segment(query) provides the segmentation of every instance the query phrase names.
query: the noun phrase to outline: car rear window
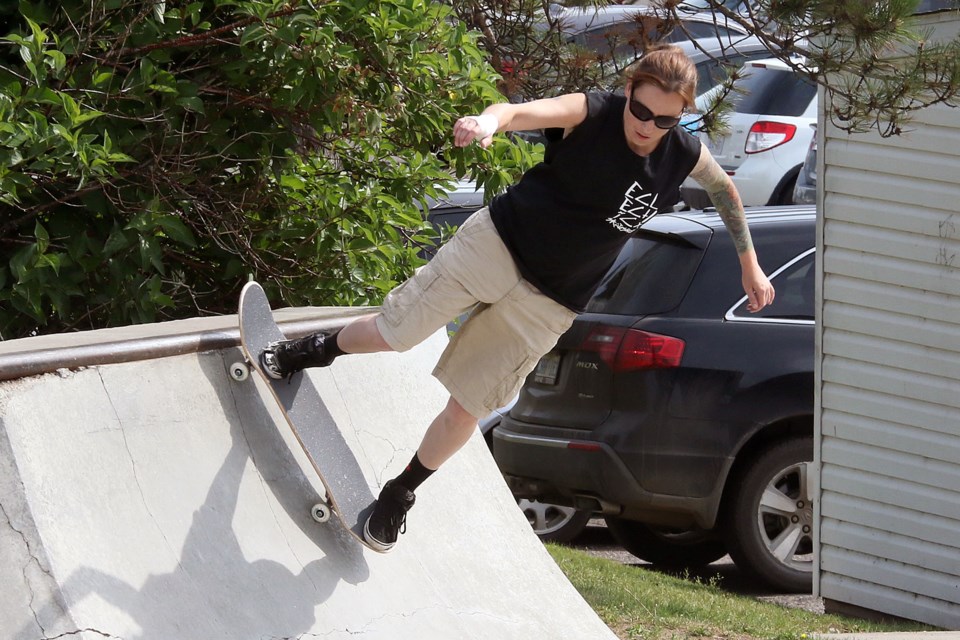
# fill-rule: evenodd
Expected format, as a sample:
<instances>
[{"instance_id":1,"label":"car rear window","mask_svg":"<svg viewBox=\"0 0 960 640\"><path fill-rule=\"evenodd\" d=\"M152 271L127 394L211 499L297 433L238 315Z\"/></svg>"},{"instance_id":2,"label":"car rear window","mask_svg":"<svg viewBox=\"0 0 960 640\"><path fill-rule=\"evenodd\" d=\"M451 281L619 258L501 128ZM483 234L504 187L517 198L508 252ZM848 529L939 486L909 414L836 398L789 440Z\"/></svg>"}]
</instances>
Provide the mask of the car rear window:
<instances>
[{"instance_id":1,"label":"car rear window","mask_svg":"<svg viewBox=\"0 0 960 640\"><path fill-rule=\"evenodd\" d=\"M710 57L696 64L698 73L697 96L701 95L726 79L729 75L728 69L741 67L746 61L755 59L769 57L769 51L763 49L749 53L742 53L731 49L727 52L714 54L717 58Z\"/></svg>"},{"instance_id":2,"label":"car rear window","mask_svg":"<svg viewBox=\"0 0 960 640\"><path fill-rule=\"evenodd\" d=\"M687 290L702 257L702 250L678 237L651 234L630 238L587 306L586 312L632 315L645 315L666 312L679 304Z\"/></svg>"},{"instance_id":3,"label":"car rear window","mask_svg":"<svg viewBox=\"0 0 960 640\"><path fill-rule=\"evenodd\" d=\"M745 91L744 96L734 92L731 97L737 113L758 114L795 117L802 115L816 94L816 86L794 71L751 66L744 69L744 75L736 84Z\"/></svg>"}]
</instances>

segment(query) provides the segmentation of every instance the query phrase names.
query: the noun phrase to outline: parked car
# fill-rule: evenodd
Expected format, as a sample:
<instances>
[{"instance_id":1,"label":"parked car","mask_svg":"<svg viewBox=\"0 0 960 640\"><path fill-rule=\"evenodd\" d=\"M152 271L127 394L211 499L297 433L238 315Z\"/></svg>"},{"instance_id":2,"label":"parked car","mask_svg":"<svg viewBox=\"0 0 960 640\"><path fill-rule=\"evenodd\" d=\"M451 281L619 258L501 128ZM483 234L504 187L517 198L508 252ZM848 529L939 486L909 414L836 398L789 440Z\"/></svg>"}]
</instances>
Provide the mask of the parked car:
<instances>
[{"instance_id":1,"label":"parked car","mask_svg":"<svg viewBox=\"0 0 960 640\"><path fill-rule=\"evenodd\" d=\"M675 566L705 565L729 553L743 571L782 591L809 591L812 572L812 496L807 469L813 455L815 210L809 207L750 210L748 216L756 250L777 291L775 302L755 315L748 312L732 240L715 211L661 214L646 224L627 244L586 309L527 378L518 399L493 432L494 456L516 497L603 513L612 534L628 551L650 562Z\"/></svg>"},{"instance_id":2,"label":"parked car","mask_svg":"<svg viewBox=\"0 0 960 640\"><path fill-rule=\"evenodd\" d=\"M804 162L798 175L794 192L794 202L798 204L816 204L816 200L817 194L816 190L817 172L816 168L817 158L817 125L815 123L810 125L813 133Z\"/></svg>"},{"instance_id":3,"label":"parked car","mask_svg":"<svg viewBox=\"0 0 960 640\"><path fill-rule=\"evenodd\" d=\"M656 15L653 8L635 5L611 5L603 7L579 7L563 8L553 13L552 17L559 19L563 30L570 42L604 55L623 61L637 58L643 50L643 32L649 40L657 39L662 42L678 44L695 39L717 39L728 46L747 36L747 30L735 22L723 20L708 12L692 13L685 14L681 20L682 27L673 28L669 33L663 34L667 26L661 18Z\"/></svg>"},{"instance_id":4,"label":"parked car","mask_svg":"<svg viewBox=\"0 0 960 640\"><path fill-rule=\"evenodd\" d=\"M648 38L654 38L664 26L651 7L632 5L612 5L598 8L566 8L557 13L569 42L592 51L605 60L614 60L613 69L618 70L640 57L643 51L643 40L640 31L645 30ZM674 29L659 40L680 46L697 66L700 79L697 90L698 95L706 91L726 77L720 65L726 64L736 68L748 60L770 57L768 46L757 37L748 35L741 25L718 18L711 13L695 12L687 14L681 21L681 26ZM611 88L620 84L619 70L611 74Z\"/></svg>"},{"instance_id":5,"label":"parked car","mask_svg":"<svg viewBox=\"0 0 960 640\"><path fill-rule=\"evenodd\" d=\"M577 538L586 528L593 515L592 511L525 498L517 498L518 505L536 534L544 541L561 542L570 542ZM492 443L493 431L517 401L515 397L509 404L494 411L479 421L479 428L492 452L493 442Z\"/></svg>"},{"instance_id":6,"label":"parked car","mask_svg":"<svg viewBox=\"0 0 960 640\"><path fill-rule=\"evenodd\" d=\"M744 78L737 84L746 94L731 94L728 98L733 104L734 110L728 122L730 134L713 140L704 131L698 134L720 164L732 178L745 206L792 204L795 184L813 135L810 124L817 122L817 87L782 61L775 59L749 61L743 66ZM680 189L685 203L695 209L711 206L711 202L703 189L689 178ZM702 111L706 98L702 96L697 100Z\"/></svg>"},{"instance_id":7,"label":"parked car","mask_svg":"<svg viewBox=\"0 0 960 640\"><path fill-rule=\"evenodd\" d=\"M427 198L428 207L426 217L438 234L437 245L423 248L420 252L420 257L429 260L434 256L439 245L446 241L452 234L467 218L484 204L484 190L477 188L475 182L468 180L460 180L455 183L452 188L439 198Z\"/></svg>"}]
</instances>

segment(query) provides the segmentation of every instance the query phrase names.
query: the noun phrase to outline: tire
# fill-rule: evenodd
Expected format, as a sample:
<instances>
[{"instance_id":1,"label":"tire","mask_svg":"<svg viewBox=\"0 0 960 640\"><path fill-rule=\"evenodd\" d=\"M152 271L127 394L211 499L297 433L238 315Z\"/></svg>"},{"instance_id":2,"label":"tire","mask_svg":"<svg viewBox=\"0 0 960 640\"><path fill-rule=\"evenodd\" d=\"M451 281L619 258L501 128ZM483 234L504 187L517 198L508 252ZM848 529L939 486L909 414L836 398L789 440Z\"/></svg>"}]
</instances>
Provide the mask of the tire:
<instances>
[{"instance_id":1,"label":"tire","mask_svg":"<svg viewBox=\"0 0 960 640\"><path fill-rule=\"evenodd\" d=\"M563 543L570 542L580 535L586 527L592 516L592 512L526 499L518 499L518 504L537 535L544 541Z\"/></svg>"},{"instance_id":2,"label":"tire","mask_svg":"<svg viewBox=\"0 0 960 640\"><path fill-rule=\"evenodd\" d=\"M809 436L783 441L760 452L751 468L735 482L726 519L727 548L736 565L745 573L780 592L810 592L812 588L813 556L813 505L808 471L813 457L813 440Z\"/></svg>"},{"instance_id":3,"label":"tire","mask_svg":"<svg viewBox=\"0 0 960 640\"><path fill-rule=\"evenodd\" d=\"M770 203L773 205L792 205L796 203L793 196L799 172L797 172L783 184L777 194L775 201Z\"/></svg>"},{"instance_id":4,"label":"tire","mask_svg":"<svg viewBox=\"0 0 960 640\"><path fill-rule=\"evenodd\" d=\"M713 530L682 530L659 526L607 516L605 520L611 533L618 543L633 555L652 564L669 568L689 568L702 567L726 555L726 548L721 540Z\"/></svg>"}]
</instances>

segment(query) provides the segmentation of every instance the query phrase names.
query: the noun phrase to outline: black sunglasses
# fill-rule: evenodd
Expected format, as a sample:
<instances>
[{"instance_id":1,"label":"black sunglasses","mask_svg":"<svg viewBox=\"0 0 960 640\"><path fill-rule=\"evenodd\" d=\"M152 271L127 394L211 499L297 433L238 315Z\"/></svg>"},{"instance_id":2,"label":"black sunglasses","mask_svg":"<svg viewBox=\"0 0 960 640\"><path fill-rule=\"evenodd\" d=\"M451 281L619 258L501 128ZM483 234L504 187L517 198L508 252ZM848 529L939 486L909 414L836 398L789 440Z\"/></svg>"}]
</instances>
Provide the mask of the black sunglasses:
<instances>
[{"instance_id":1,"label":"black sunglasses","mask_svg":"<svg viewBox=\"0 0 960 640\"><path fill-rule=\"evenodd\" d=\"M657 128L667 130L672 128L679 124L681 117L677 117L661 115L655 116L649 108L631 96L629 103L629 110L632 115L639 120L645 122L652 120Z\"/></svg>"}]
</instances>

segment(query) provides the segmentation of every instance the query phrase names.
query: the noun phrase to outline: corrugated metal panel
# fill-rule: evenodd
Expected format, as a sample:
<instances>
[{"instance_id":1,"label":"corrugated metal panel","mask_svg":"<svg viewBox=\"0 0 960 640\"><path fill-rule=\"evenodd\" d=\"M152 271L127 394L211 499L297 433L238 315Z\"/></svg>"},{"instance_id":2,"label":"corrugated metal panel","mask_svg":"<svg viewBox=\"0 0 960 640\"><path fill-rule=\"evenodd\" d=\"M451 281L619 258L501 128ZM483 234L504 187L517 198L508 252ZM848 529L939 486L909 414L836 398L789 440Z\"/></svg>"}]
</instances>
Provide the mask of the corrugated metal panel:
<instances>
[{"instance_id":1,"label":"corrugated metal panel","mask_svg":"<svg viewBox=\"0 0 960 640\"><path fill-rule=\"evenodd\" d=\"M912 336L908 334L894 335L883 341L852 331L839 331L831 330L824 333L823 346L823 354L855 359L861 359L866 362L892 368L896 368L944 377L957 378L960 373L960 352L947 350L954 345L948 343L944 348L926 347L918 347L917 342L908 342Z\"/></svg>"},{"instance_id":2,"label":"corrugated metal panel","mask_svg":"<svg viewBox=\"0 0 960 640\"><path fill-rule=\"evenodd\" d=\"M825 469L834 464L841 471L857 471L882 477L884 481L891 480L903 480L903 484L898 485L897 490L907 501L911 493L924 493L918 500L937 499L951 503L942 508L934 509L938 515L960 518L960 503L952 502L956 492L960 490L960 467L951 461L940 460L918 456L899 450L834 437L825 441L822 456ZM919 502L904 502L909 508L916 508ZM957 548L960 553L960 539Z\"/></svg>"},{"instance_id":3,"label":"corrugated metal panel","mask_svg":"<svg viewBox=\"0 0 960 640\"><path fill-rule=\"evenodd\" d=\"M892 506L933 514L956 521L960 520L960 504L956 499L956 491L939 489L928 484L914 483L891 477L871 471L865 471L837 465L823 464L821 478L824 486L842 486L844 495L882 503L887 506ZM957 545L957 530L954 526L953 542L943 541L943 544ZM825 442L825 450L830 448Z\"/></svg>"},{"instance_id":4,"label":"corrugated metal panel","mask_svg":"<svg viewBox=\"0 0 960 640\"><path fill-rule=\"evenodd\" d=\"M908 314L830 302L824 306L823 321L829 328L824 331L824 341L833 338L832 331L837 330L845 331L850 337L857 335L864 336L859 332L868 326L871 331L871 337L889 341L899 341L905 343L900 346L903 353L911 362L903 363L906 368L922 367L920 371L926 370L926 356L936 357L938 353L946 359L943 367L945 375L960 380L960 362L948 360L957 353L957 326L948 322L927 319L920 327ZM870 351L864 353L864 361L869 362L874 360L871 351L880 348L879 340L867 340L858 343ZM892 349L896 345L888 345Z\"/></svg>"},{"instance_id":5,"label":"corrugated metal panel","mask_svg":"<svg viewBox=\"0 0 960 640\"><path fill-rule=\"evenodd\" d=\"M953 177L950 173L952 164L960 151L960 132L942 127L922 130L925 136L939 140L951 140L954 146L941 152L915 150L910 148L910 138L899 140L884 139L878 137L868 143L860 140L837 139L831 156L832 168L840 167L848 169L871 171L877 175L908 176L925 181L950 182Z\"/></svg>"},{"instance_id":6,"label":"corrugated metal panel","mask_svg":"<svg viewBox=\"0 0 960 640\"><path fill-rule=\"evenodd\" d=\"M829 518L825 518L821 525L822 531L831 538L846 543L845 548L858 549L869 555L896 561L908 565L933 571L937 573L950 575L960 569L960 549L931 543L919 546L915 538L897 535L886 531L853 524Z\"/></svg>"},{"instance_id":7,"label":"corrugated metal panel","mask_svg":"<svg viewBox=\"0 0 960 640\"><path fill-rule=\"evenodd\" d=\"M940 210L930 210L917 207L906 207L902 204L850 196L839 193L831 193L830 198L832 210L829 216L829 222L851 222L868 227L875 226L934 237L939 237L956 240L960 239L960 215L952 217Z\"/></svg>"},{"instance_id":8,"label":"corrugated metal panel","mask_svg":"<svg viewBox=\"0 0 960 640\"><path fill-rule=\"evenodd\" d=\"M889 536L900 536L914 539L917 544L923 542L950 547L956 545L957 535L956 520L918 511L889 505L884 502L866 500L831 491L825 491L822 495L821 516L825 522L828 518L885 532ZM821 551L828 548L847 548L853 545L853 541L844 538L836 540L836 544L829 543L828 531L821 531L822 545ZM826 593L821 593L825 597L833 597ZM878 584L883 584L883 580L878 580Z\"/></svg>"},{"instance_id":9,"label":"corrugated metal panel","mask_svg":"<svg viewBox=\"0 0 960 640\"><path fill-rule=\"evenodd\" d=\"M929 375L906 372L836 357L826 356L823 360L823 383L833 383L873 390L893 396L956 408L956 404L960 399L960 382Z\"/></svg>"},{"instance_id":10,"label":"corrugated metal panel","mask_svg":"<svg viewBox=\"0 0 960 640\"><path fill-rule=\"evenodd\" d=\"M830 292L832 301L845 303L863 308L880 310L897 309L904 311L920 308L924 308L924 318L950 323L960 316L960 297L900 286L892 286L888 283L872 282L859 278L848 277L838 274L832 274L826 277L824 285Z\"/></svg>"},{"instance_id":11,"label":"corrugated metal panel","mask_svg":"<svg viewBox=\"0 0 960 640\"><path fill-rule=\"evenodd\" d=\"M876 556L852 552L843 552L835 548L827 548L821 556L821 565L833 572L852 578L865 581L872 581L877 574L894 576L897 588L902 591L948 602L957 596L960 588L954 578L948 574L894 561Z\"/></svg>"},{"instance_id":12,"label":"corrugated metal panel","mask_svg":"<svg viewBox=\"0 0 960 640\"><path fill-rule=\"evenodd\" d=\"M853 604L892 615L910 619L921 620L933 625L949 628L960 618L960 605L945 602L941 600L928 598L893 588L848 578L836 573L830 573L823 577L821 587L832 593L837 601Z\"/></svg>"},{"instance_id":13,"label":"corrugated metal panel","mask_svg":"<svg viewBox=\"0 0 960 640\"><path fill-rule=\"evenodd\" d=\"M915 177L880 173L874 174L864 171L831 166L825 173L824 188L829 192L834 192L889 202L901 203L909 207L933 208L951 212L960 198L960 185L943 183L931 180L919 180ZM960 166L960 157L947 165L955 167ZM865 158L864 162L869 162L869 158ZM891 155L897 155L891 150Z\"/></svg>"},{"instance_id":14,"label":"corrugated metal panel","mask_svg":"<svg viewBox=\"0 0 960 640\"><path fill-rule=\"evenodd\" d=\"M960 110L938 107L917 113L906 136L884 139L876 134L850 136L821 122L819 171L822 186L819 248L820 266L816 463L820 464L817 543L818 561L817 590L822 597L949 628L960 628ZM950 25L937 27L955 35L960 29L960 19Z\"/></svg>"},{"instance_id":15,"label":"corrugated metal panel","mask_svg":"<svg viewBox=\"0 0 960 640\"><path fill-rule=\"evenodd\" d=\"M825 436L840 435L840 430L845 428L861 430L865 441L881 442L890 441L907 450L912 450L919 455L932 455L936 451L945 460L953 462L960 459L960 438L956 438L957 414L955 409L947 406L912 401L864 389L836 384L824 386L821 396L822 416L822 431ZM934 451L920 447L930 446Z\"/></svg>"},{"instance_id":16,"label":"corrugated metal panel","mask_svg":"<svg viewBox=\"0 0 960 640\"><path fill-rule=\"evenodd\" d=\"M927 291L949 295L954 297L960 295L960 277L955 268L945 269L939 265L874 255L867 259L861 252L840 248L829 248L817 254L823 256L825 274L838 274L871 281L912 288L922 292ZM925 317L912 311L919 318Z\"/></svg>"},{"instance_id":17,"label":"corrugated metal panel","mask_svg":"<svg viewBox=\"0 0 960 640\"><path fill-rule=\"evenodd\" d=\"M825 226L833 247L849 249L865 253L932 264L937 266L960 267L960 237L937 237L912 233L906 233L901 229L894 229L842 221L828 221ZM956 200L960 201L960 185L958 185Z\"/></svg>"}]
</instances>

